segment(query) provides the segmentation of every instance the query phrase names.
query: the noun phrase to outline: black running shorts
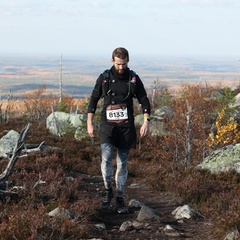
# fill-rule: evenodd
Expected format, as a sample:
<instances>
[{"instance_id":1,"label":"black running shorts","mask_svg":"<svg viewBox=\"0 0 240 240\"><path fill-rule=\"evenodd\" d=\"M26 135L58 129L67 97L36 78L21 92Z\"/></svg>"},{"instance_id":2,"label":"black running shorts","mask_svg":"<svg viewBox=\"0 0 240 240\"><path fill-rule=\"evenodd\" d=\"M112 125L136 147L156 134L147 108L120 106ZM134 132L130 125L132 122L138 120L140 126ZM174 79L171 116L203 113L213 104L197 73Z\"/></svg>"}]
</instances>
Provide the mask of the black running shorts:
<instances>
[{"instance_id":1,"label":"black running shorts","mask_svg":"<svg viewBox=\"0 0 240 240\"><path fill-rule=\"evenodd\" d=\"M119 148L128 149L132 148L136 148L136 130L134 125L130 127L126 127L116 126L106 124L102 124L100 130L100 142L101 144L106 143L110 143L114 145L115 147Z\"/></svg>"}]
</instances>

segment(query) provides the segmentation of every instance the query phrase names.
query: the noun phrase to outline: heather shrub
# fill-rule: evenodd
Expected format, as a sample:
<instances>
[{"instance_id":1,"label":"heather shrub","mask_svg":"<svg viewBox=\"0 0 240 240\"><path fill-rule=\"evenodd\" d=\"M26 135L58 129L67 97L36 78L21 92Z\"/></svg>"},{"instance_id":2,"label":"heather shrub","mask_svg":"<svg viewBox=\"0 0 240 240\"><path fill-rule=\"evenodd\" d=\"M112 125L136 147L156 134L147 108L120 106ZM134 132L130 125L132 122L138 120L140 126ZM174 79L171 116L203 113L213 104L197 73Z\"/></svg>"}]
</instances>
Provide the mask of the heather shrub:
<instances>
[{"instance_id":1,"label":"heather shrub","mask_svg":"<svg viewBox=\"0 0 240 240\"><path fill-rule=\"evenodd\" d=\"M18 196L16 200L7 198L7 204L1 203L0 228L2 239L33 239L35 238L52 239L85 238L88 230L88 219L93 214L99 203L96 199L89 199L86 194L86 188L80 174L87 174L89 167L96 155L86 144L79 142L68 136L61 138L51 136L45 128L45 125L40 122L33 121L27 137L27 143L39 143L43 141L50 147L42 152L29 153L27 157L18 159L9 178L9 190L13 185ZM75 216L74 220L51 218L46 214L57 207L63 207L69 209ZM14 124L1 125L0 127L20 131L21 127L25 125L23 121L18 124ZM8 160L0 160L0 169L3 172L8 163ZM95 171L93 167L91 171Z\"/></svg>"},{"instance_id":2,"label":"heather shrub","mask_svg":"<svg viewBox=\"0 0 240 240\"><path fill-rule=\"evenodd\" d=\"M98 207L101 196L97 189L93 190L90 185L83 180L85 175L101 175L100 169L101 157L99 142L99 138L93 139L87 138L77 141L69 134L60 138L49 133L45 125L45 121L32 119L26 143L39 144L44 140L44 150L40 152L29 153L27 157L19 158L14 167L9 179L9 189L15 185L14 191L19 195L16 199L7 198L7 204L0 203L0 239L63 239L86 238L89 230L88 222ZM163 119L169 133L164 136L149 136L142 139L138 139L137 148L131 150L128 164L130 177L144 178L158 191L169 191L181 197L182 203L186 203L201 212L203 216L211 221L216 235L216 239L223 239L224 234L231 229L240 228L239 213L240 175L235 172L216 174L203 170L199 170L195 168L213 148L208 145L207 139L211 130L207 127L213 123L211 116L212 111L225 104L229 100L228 96L219 103L215 98L211 98L212 88L204 89L197 85L185 85L177 97L172 97L165 88L163 97L155 96L153 103L156 108L164 102L173 110L173 117ZM19 132L27 122L25 118L15 118L5 124L0 124L0 138L8 130L13 129ZM69 209L75 217L73 220L48 217L47 213L58 207ZM221 121L217 118L222 134L231 122ZM3 172L9 161L3 158L0 162L0 171ZM226 144L234 143L238 133L232 130L231 134L232 138ZM29 96L28 102L32 107L31 112L34 108L34 103ZM220 135L222 140L227 140L226 135ZM136 110L140 113L140 107L135 105ZM95 120L99 121L99 111ZM159 104L158 99L164 101ZM136 132L139 133L139 125ZM40 91L35 93L41 95ZM219 146L224 142L219 142Z\"/></svg>"}]
</instances>

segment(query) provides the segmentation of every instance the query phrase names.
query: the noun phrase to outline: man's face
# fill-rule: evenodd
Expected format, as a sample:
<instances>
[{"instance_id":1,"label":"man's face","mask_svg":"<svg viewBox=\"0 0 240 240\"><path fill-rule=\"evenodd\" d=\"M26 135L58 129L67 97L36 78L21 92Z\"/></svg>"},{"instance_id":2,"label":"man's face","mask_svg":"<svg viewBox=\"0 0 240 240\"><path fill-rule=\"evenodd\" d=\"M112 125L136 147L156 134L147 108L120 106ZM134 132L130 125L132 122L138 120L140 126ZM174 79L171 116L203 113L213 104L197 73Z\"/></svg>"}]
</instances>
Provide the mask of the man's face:
<instances>
[{"instance_id":1,"label":"man's face","mask_svg":"<svg viewBox=\"0 0 240 240\"><path fill-rule=\"evenodd\" d=\"M115 57L113 61L112 59L113 66L114 64L115 69L118 74L122 74L125 73L126 70L128 65L128 61L127 58L123 59L121 59L117 57Z\"/></svg>"}]
</instances>

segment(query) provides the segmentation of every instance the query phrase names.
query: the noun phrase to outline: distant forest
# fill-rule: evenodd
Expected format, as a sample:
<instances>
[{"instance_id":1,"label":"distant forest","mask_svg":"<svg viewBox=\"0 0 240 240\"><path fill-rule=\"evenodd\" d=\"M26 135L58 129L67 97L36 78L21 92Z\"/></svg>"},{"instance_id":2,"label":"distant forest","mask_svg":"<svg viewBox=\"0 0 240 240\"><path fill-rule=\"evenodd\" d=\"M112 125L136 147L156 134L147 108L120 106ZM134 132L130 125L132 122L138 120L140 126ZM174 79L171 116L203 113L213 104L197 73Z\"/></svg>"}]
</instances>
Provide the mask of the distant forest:
<instances>
[{"instance_id":1,"label":"distant forest","mask_svg":"<svg viewBox=\"0 0 240 240\"><path fill-rule=\"evenodd\" d=\"M82 56L76 57L67 57L63 56L61 66L60 61L60 56L40 56L28 57L0 56L0 80L1 84L0 93L0 97L5 100L8 96L10 90L12 93L12 98L21 98L25 93L45 85L49 93L56 93L59 89L59 85L60 65L62 70L63 93L76 98L82 98L91 93L96 80L99 74L111 67L111 59L91 57L86 58ZM161 56L157 57L140 57L132 56L129 63L129 68L133 69L139 75L147 89L151 91L156 82L160 85L167 87L171 92L178 91L181 85L187 83L204 85L208 84L213 85L235 87L240 85L240 64L238 59L230 58L190 57L165 57Z\"/></svg>"},{"instance_id":2,"label":"distant forest","mask_svg":"<svg viewBox=\"0 0 240 240\"><path fill-rule=\"evenodd\" d=\"M91 93L92 89L92 87L88 86L79 86L69 85L65 85L64 84L63 89L64 94L68 95L74 98L83 98L87 95ZM17 92L24 92L38 89L42 86L41 84L29 83L30 84L25 84L15 85L11 87L11 90L13 93L12 99L13 97L13 99L17 98L20 99L24 97L23 94L22 94L15 96L14 93ZM55 93L57 91L59 91L59 86L57 85L50 84L46 85L47 89L51 92L51 91ZM6 99L8 96L8 92L10 89L8 90L6 88L5 94L2 94L1 97L2 99Z\"/></svg>"}]
</instances>

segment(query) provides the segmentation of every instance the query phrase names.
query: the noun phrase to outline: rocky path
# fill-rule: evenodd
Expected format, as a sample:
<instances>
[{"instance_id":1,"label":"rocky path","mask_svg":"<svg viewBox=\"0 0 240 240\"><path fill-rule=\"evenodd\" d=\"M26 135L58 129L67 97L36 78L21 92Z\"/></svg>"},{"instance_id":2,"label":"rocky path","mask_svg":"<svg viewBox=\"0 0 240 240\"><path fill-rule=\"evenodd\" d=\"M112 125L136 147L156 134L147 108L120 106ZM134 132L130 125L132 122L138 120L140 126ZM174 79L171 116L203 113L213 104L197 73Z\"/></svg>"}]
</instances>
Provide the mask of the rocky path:
<instances>
[{"instance_id":1,"label":"rocky path","mask_svg":"<svg viewBox=\"0 0 240 240\"><path fill-rule=\"evenodd\" d=\"M182 205L181 199L170 193L164 193L155 191L143 180L138 180L134 178L128 180L128 186L126 190L126 203L129 203L130 200L142 203L149 208L154 210L158 214L158 218L146 219L143 221L137 221L138 215L141 208L131 207L129 214L119 214L112 210L104 211L100 209L95 213L92 216L89 222L90 226L90 230L86 239L111 240L116 240L120 239L129 240L173 240L180 240L184 239L189 240L214 240L214 237L211 231L211 224L206 219L198 217L187 219L176 220L171 212ZM92 197L99 197L99 205L101 201L100 189L102 189L102 182L101 177L85 177L83 180L84 184L88 185L88 194L92 194Z\"/></svg>"}]
</instances>

